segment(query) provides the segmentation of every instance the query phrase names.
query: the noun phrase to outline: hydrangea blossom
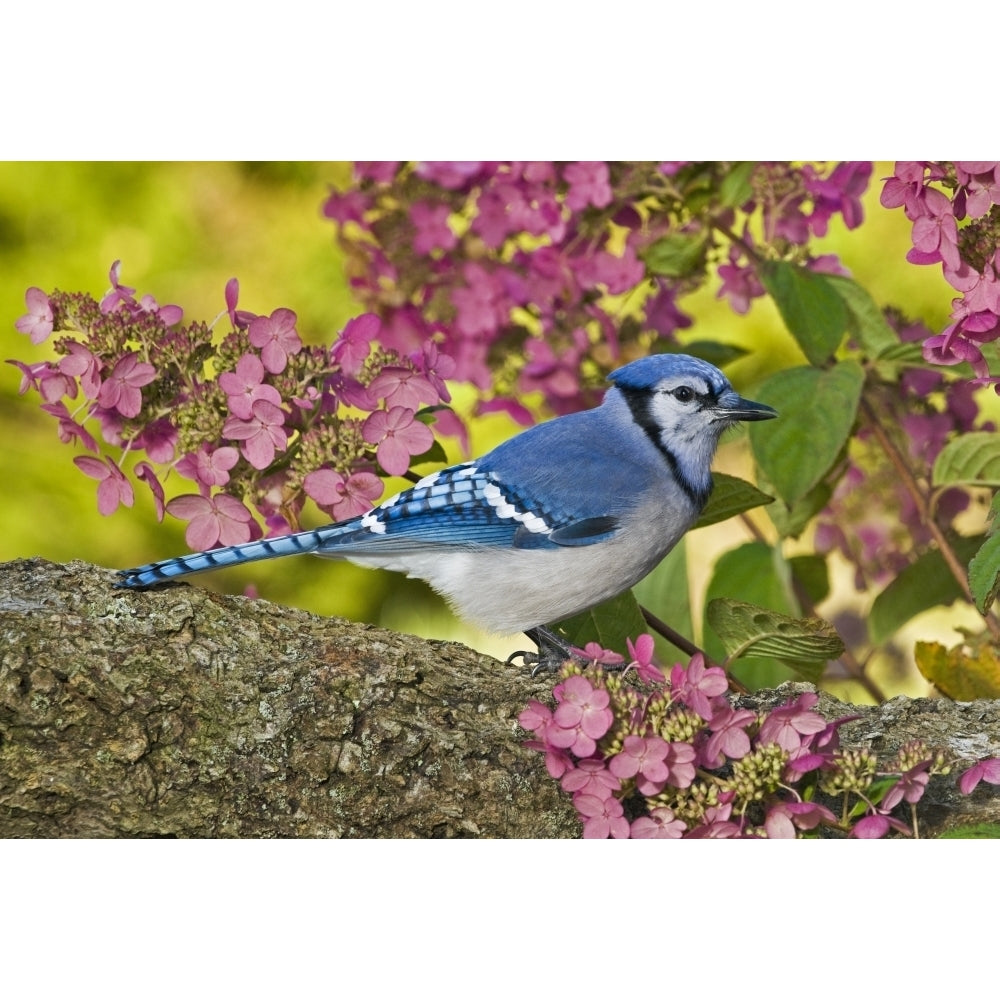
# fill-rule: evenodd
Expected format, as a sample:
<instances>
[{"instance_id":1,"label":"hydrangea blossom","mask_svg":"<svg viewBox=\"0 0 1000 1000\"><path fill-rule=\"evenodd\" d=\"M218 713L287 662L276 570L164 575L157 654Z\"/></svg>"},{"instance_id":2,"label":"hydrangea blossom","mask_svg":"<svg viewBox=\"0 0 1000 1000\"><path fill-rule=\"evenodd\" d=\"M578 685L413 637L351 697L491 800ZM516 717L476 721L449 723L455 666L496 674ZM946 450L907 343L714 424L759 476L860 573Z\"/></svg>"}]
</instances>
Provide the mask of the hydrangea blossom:
<instances>
[{"instance_id":1,"label":"hydrangea blossom","mask_svg":"<svg viewBox=\"0 0 1000 1000\"><path fill-rule=\"evenodd\" d=\"M760 257L790 259L827 270L838 265L809 257L807 242L839 214L851 229L862 221L861 200L872 170L870 163L808 164L654 163L477 161L468 163L356 164L352 187L329 194L323 213L337 225L337 238L352 263L352 287L366 306L383 319L384 345L407 355L423 340L437 335L454 364L453 377L478 388L480 412L492 405L525 417L519 399L538 390L553 413L566 413L594 404L604 375L625 358L645 351L691 323L677 302L705 282L716 266L724 285L720 294L742 312L765 291L755 270ZM739 210L704 199L706 186L726 183L740 196ZM750 234L762 228L763 242Z\"/></svg>"},{"instance_id":2,"label":"hydrangea blossom","mask_svg":"<svg viewBox=\"0 0 1000 1000\"><path fill-rule=\"evenodd\" d=\"M293 530L308 498L333 517L344 518L368 510L383 488L377 473L403 474L433 444L433 432L424 420L423 407L438 407L450 399L444 380L455 368L433 333L408 357L379 344L382 321L371 313L352 319L331 347L305 346L298 332L296 313L281 307L262 317L238 308L238 280L227 281L220 320L229 319L230 330L219 337L205 323L182 324L183 311L123 284L120 260L109 269L110 288L99 301L86 295L28 289L25 300L28 311L15 326L35 344L54 334L55 362L13 362L22 373L20 392L38 392L44 410L57 419L60 439L92 452L75 460L82 472L98 481L98 508L105 516L135 501L129 473L148 487L158 519L167 513L188 521L187 540L195 549L259 538L264 528L253 517L253 506L268 530ZM164 482L170 470L192 483L197 492L166 499Z\"/></svg>"},{"instance_id":3,"label":"hydrangea blossom","mask_svg":"<svg viewBox=\"0 0 1000 1000\"><path fill-rule=\"evenodd\" d=\"M546 768L572 798L586 837L711 838L751 837L786 838L822 833L867 838L886 836L891 830L911 837L918 833L914 813L912 827L894 814L898 806L914 810L930 780L951 768L945 754L916 741L901 746L893 759L880 767L872 752L841 749L839 730L858 717L847 716L827 722L816 710L818 695L805 691L764 712L732 705L724 671L706 665L703 653L669 670L669 681L623 671L602 649L588 648L585 659L565 663L553 691L556 709L534 700L520 713L519 724L534 736L525 745L546 754ZM980 779L1000 783L1000 764L991 758L967 770L961 780L961 791L969 794ZM639 636L628 649L647 653L651 637ZM694 709L706 697L712 710L708 719ZM843 799L840 817L831 806L839 796ZM723 675L721 691L712 670ZM861 807L852 814L848 806L855 802ZM631 686L632 676L642 687Z\"/></svg>"}]
</instances>

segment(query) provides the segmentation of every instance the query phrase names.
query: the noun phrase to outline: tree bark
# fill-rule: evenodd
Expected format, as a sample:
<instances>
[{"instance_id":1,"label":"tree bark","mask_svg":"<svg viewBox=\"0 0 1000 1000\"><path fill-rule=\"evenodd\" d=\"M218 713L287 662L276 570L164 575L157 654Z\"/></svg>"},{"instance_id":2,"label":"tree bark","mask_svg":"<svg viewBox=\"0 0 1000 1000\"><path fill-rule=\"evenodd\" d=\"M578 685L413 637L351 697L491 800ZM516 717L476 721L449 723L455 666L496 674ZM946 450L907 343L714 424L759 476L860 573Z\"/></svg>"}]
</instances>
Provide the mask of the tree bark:
<instances>
[{"instance_id":1,"label":"tree bark","mask_svg":"<svg viewBox=\"0 0 1000 1000\"><path fill-rule=\"evenodd\" d=\"M78 562L62 565L32 558L0 565L0 837L578 837L580 828L569 799L546 773L542 754L524 748L517 717L530 697L548 701L552 682L452 643L436 642L180 584L145 592L115 590L111 571ZM863 717L841 731L846 743L872 746L882 754L915 735L971 758L1000 754L1000 703L896 699L876 709L852 708L825 696L819 707L830 718L858 711ZM967 798L958 795L953 777L934 779L919 812L923 831L931 833L971 820L1000 821L1000 795L989 785ZM786 688L753 696L755 704L776 703L796 693Z\"/></svg>"}]
</instances>

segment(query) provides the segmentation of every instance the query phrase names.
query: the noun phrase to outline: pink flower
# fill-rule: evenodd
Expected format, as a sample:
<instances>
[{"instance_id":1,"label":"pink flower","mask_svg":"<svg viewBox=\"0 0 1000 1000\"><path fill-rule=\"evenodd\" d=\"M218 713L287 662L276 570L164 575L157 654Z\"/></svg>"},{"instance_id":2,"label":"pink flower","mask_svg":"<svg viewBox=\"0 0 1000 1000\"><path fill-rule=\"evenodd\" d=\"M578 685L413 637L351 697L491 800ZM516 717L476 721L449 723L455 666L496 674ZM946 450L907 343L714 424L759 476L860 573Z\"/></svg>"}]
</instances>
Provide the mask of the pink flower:
<instances>
[{"instance_id":1,"label":"pink flower","mask_svg":"<svg viewBox=\"0 0 1000 1000\"><path fill-rule=\"evenodd\" d=\"M600 251L580 259L576 267L577 274L582 284L588 288L600 284L605 286L610 294L621 294L630 290L640 283L645 276L645 265L637 257L635 251L631 246L627 246L622 256L618 256L605 251Z\"/></svg>"},{"instance_id":2,"label":"pink flower","mask_svg":"<svg viewBox=\"0 0 1000 1000\"><path fill-rule=\"evenodd\" d=\"M878 839L885 836L891 827L907 836L911 836L912 832L906 824L890 816L875 813L864 817L856 822L850 832L849 837L860 839Z\"/></svg>"},{"instance_id":3,"label":"pink flower","mask_svg":"<svg viewBox=\"0 0 1000 1000\"><path fill-rule=\"evenodd\" d=\"M262 384L265 376L265 370L262 361L256 355L248 353L242 356L236 366L235 372L225 372L219 375L218 384L227 395L227 403L232 414L242 420L250 420L252 413L252 403L262 399L277 406L281 403L281 395L273 385Z\"/></svg>"},{"instance_id":4,"label":"pink flower","mask_svg":"<svg viewBox=\"0 0 1000 1000\"><path fill-rule=\"evenodd\" d=\"M454 289L451 298L456 310L455 327L465 337L472 338L482 334L493 334L506 318L508 312L502 284L498 278L477 263L467 263L462 271L465 284Z\"/></svg>"},{"instance_id":5,"label":"pink flower","mask_svg":"<svg viewBox=\"0 0 1000 1000\"><path fill-rule=\"evenodd\" d=\"M25 302L29 312L15 321L15 326L18 331L28 335L33 344L41 343L52 333L54 321L54 315L47 295L40 289L33 286L25 292Z\"/></svg>"},{"instance_id":6,"label":"pink flower","mask_svg":"<svg viewBox=\"0 0 1000 1000\"><path fill-rule=\"evenodd\" d=\"M20 370L21 378L17 395L24 395L30 388L40 392L40 379L43 373L49 370L48 362L38 362L32 365L28 365L15 359L6 361Z\"/></svg>"},{"instance_id":7,"label":"pink flower","mask_svg":"<svg viewBox=\"0 0 1000 1000\"><path fill-rule=\"evenodd\" d=\"M920 800L929 781L929 775L927 771L933 761L928 759L903 773L898 781L887 790L880 804L883 809L888 811L904 800L912 805Z\"/></svg>"},{"instance_id":8,"label":"pink flower","mask_svg":"<svg viewBox=\"0 0 1000 1000\"><path fill-rule=\"evenodd\" d=\"M912 221L924 212L923 206L925 165L920 161L900 161L895 164L894 176L886 179L879 200L883 207L890 208L903 206L907 217Z\"/></svg>"},{"instance_id":9,"label":"pink flower","mask_svg":"<svg viewBox=\"0 0 1000 1000\"><path fill-rule=\"evenodd\" d=\"M186 542L193 551L205 550L220 545L239 544L250 540L256 525L249 510L239 501L224 492L211 497L187 494L175 498L166 505L166 511L177 518L190 521L185 533Z\"/></svg>"},{"instance_id":10,"label":"pink flower","mask_svg":"<svg viewBox=\"0 0 1000 1000\"><path fill-rule=\"evenodd\" d=\"M423 375L409 368L401 366L385 366L368 386L369 391L378 399L384 399L388 407L396 406L405 407L415 411L419 408L421 403L433 404L438 402L438 395L429 380Z\"/></svg>"},{"instance_id":11,"label":"pink flower","mask_svg":"<svg viewBox=\"0 0 1000 1000\"><path fill-rule=\"evenodd\" d=\"M623 656L616 652L605 649L595 642L589 642L581 649L573 648L572 652L591 665L616 666L624 662Z\"/></svg>"},{"instance_id":12,"label":"pink flower","mask_svg":"<svg viewBox=\"0 0 1000 1000\"><path fill-rule=\"evenodd\" d=\"M250 419L245 421L233 416L228 418L223 428L223 435L229 438L242 441L241 452L255 469L265 469L273 462L276 450L285 450L288 435L284 425L286 415L283 410L266 400L260 399L252 404Z\"/></svg>"},{"instance_id":13,"label":"pink flower","mask_svg":"<svg viewBox=\"0 0 1000 1000\"><path fill-rule=\"evenodd\" d=\"M809 709L818 702L818 695L811 693L804 693L794 700L770 712L761 726L758 741L761 746L774 742L783 749L790 752L798 749L803 742L802 737L811 734L820 732L826 728L826 720Z\"/></svg>"},{"instance_id":14,"label":"pink flower","mask_svg":"<svg viewBox=\"0 0 1000 1000\"><path fill-rule=\"evenodd\" d=\"M102 384L99 373L99 363L97 357L83 345L74 341L67 341L66 346L69 353L61 359L58 365L60 372L75 378L79 378L80 384L86 398L91 399L97 399Z\"/></svg>"},{"instance_id":15,"label":"pink flower","mask_svg":"<svg viewBox=\"0 0 1000 1000\"><path fill-rule=\"evenodd\" d=\"M463 190L474 180L484 174L489 175L495 171L495 167L481 161L423 161L416 164L415 171L418 176L450 190Z\"/></svg>"},{"instance_id":16,"label":"pink flower","mask_svg":"<svg viewBox=\"0 0 1000 1000\"><path fill-rule=\"evenodd\" d=\"M639 678L647 683L660 684L665 682L665 674L653 663L654 649L654 641L652 636L648 634L638 636L634 645L630 639L626 639L628 651L632 659L627 667L635 669Z\"/></svg>"},{"instance_id":17,"label":"pink flower","mask_svg":"<svg viewBox=\"0 0 1000 1000\"><path fill-rule=\"evenodd\" d=\"M778 801L768 811L764 825L769 839L795 839L796 829L807 830L815 828L821 821L835 826L838 818L826 807L814 802L792 802Z\"/></svg>"},{"instance_id":18,"label":"pink flower","mask_svg":"<svg viewBox=\"0 0 1000 1000\"><path fill-rule=\"evenodd\" d=\"M636 736L626 736L622 752L612 757L608 768L615 776L621 778L636 777L636 788L642 795L657 795L666 784L681 788L688 787L694 779L696 771L695 764L696 753L693 747L686 743L668 743L659 737L644 738Z\"/></svg>"},{"instance_id":19,"label":"pink flower","mask_svg":"<svg viewBox=\"0 0 1000 1000\"><path fill-rule=\"evenodd\" d=\"M682 820L676 819L672 810L666 807L661 807L652 810L648 816L639 817L632 822L630 834L632 839L680 839L683 835L686 825Z\"/></svg>"},{"instance_id":20,"label":"pink flower","mask_svg":"<svg viewBox=\"0 0 1000 1000\"><path fill-rule=\"evenodd\" d=\"M621 790L621 781L607 769L605 760L587 759L578 762L577 766L567 771L562 777L561 786L564 791L573 794L587 794L602 798L610 797L614 791Z\"/></svg>"},{"instance_id":21,"label":"pink flower","mask_svg":"<svg viewBox=\"0 0 1000 1000\"><path fill-rule=\"evenodd\" d=\"M303 489L323 509L329 512L335 520L344 520L370 510L374 501L380 496L384 489L382 481L375 475L365 472L354 473L346 481L340 473L330 469L320 469L308 474L303 481Z\"/></svg>"},{"instance_id":22,"label":"pink flower","mask_svg":"<svg viewBox=\"0 0 1000 1000\"><path fill-rule=\"evenodd\" d=\"M136 304L133 295L135 289L119 283L121 260L115 260L109 271L109 277L112 286L102 299L100 303L100 310L104 313L111 313L120 303L133 308Z\"/></svg>"},{"instance_id":23,"label":"pink flower","mask_svg":"<svg viewBox=\"0 0 1000 1000\"><path fill-rule=\"evenodd\" d=\"M331 356L344 372L353 376L358 374L370 353L372 340L378 336L382 324L378 316L372 313L367 313L351 319L345 326L331 350Z\"/></svg>"},{"instance_id":24,"label":"pink flower","mask_svg":"<svg viewBox=\"0 0 1000 1000\"><path fill-rule=\"evenodd\" d=\"M613 797L603 798L593 795L581 794L574 797L574 805L584 822L583 835L585 839L606 839L610 836L616 839L628 839L630 829L628 821L624 817L624 811L620 802Z\"/></svg>"},{"instance_id":25,"label":"pink flower","mask_svg":"<svg viewBox=\"0 0 1000 1000\"><path fill-rule=\"evenodd\" d=\"M848 162L839 163L825 180L814 179L811 172L806 174L806 185L814 199L814 210L809 219L810 228L818 236L826 236L828 219L836 212L840 212L848 229L856 228L863 220L861 197L866 191L872 171L872 164L868 162Z\"/></svg>"},{"instance_id":26,"label":"pink flower","mask_svg":"<svg viewBox=\"0 0 1000 1000\"><path fill-rule=\"evenodd\" d=\"M131 418L137 416L142 409L142 398L140 387L144 386L156 379L156 370L152 365L138 360L139 356L135 351L123 356L115 365L111 373L102 384L97 399L98 404L105 409L116 410L122 417Z\"/></svg>"},{"instance_id":27,"label":"pink flower","mask_svg":"<svg viewBox=\"0 0 1000 1000\"><path fill-rule=\"evenodd\" d=\"M165 510L164 499L164 490L157 477L154 469L148 462L143 461L136 463L135 470L136 478L148 485L153 496L154 504L158 522L162 522Z\"/></svg>"},{"instance_id":28,"label":"pink flower","mask_svg":"<svg viewBox=\"0 0 1000 1000\"><path fill-rule=\"evenodd\" d=\"M733 311L741 315L748 313L751 300L764 295L764 289L754 269L748 265L740 263L742 251L737 246L731 246L729 252L729 263L719 265L716 270L723 283L716 294L717 298L727 298Z\"/></svg>"},{"instance_id":29,"label":"pink flower","mask_svg":"<svg viewBox=\"0 0 1000 1000\"><path fill-rule=\"evenodd\" d=\"M248 330L250 343L261 350L261 356L265 369L272 374L278 374L285 369L289 356L297 354L303 346L295 328L297 316L293 311L285 308L278 308L272 312L271 317L257 316L251 321Z\"/></svg>"},{"instance_id":30,"label":"pink flower","mask_svg":"<svg viewBox=\"0 0 1000 1000\"><path fill-rule=\"evenodd\" d=\"M428 255L435 250L451 251L458 243L457 237L448 225L448 219L452 211L447 204L436 205L423 201L419 201L410 206L409 215L416 231L413 240L413 248L418 254Z\"/></svg>"},{"instance_id":31,"label":"pink flower","mask_svg":"<svg viewBox=\"0 0 1000 1000\"><path fill-rule=\"evenodd\" d=\"M988 365L982 352L976 345L958 335L957 326L953 324L941 334L927 339L921 348L924 359L935 364L952 366L964 361L969 363L978 378L984 379L989 376Z\"/></svg>"},{"instance_id":32,"label":"pink flower","mask_svg":"<svg viewBox=\"0 0 1000 1000\"><path fill-rule=\"evenodd\" d=\"M239 453L236 448L225 446L209 450L208 445L202 444L197 452L186 455L177 464L177 471L182 475L198 483L202 494L207 495L209 487L226 485L230 480L229 471L239 461Z\"/></svg>"},{"instance_id":33,"label":"pink flower","mask_svg":"<svg viewBox=\"0 0 1000 1000\"><path fill-rule=\"evenodd\" d=\"M410 355L411 362L422 372L429 382L437 395L437 400L447 403L452 399L445 381L453 376L456 367L454 359L448 355L440 352L438 345L434 341L424 340L421 346L421 350Z\"/></svg>"},{"instance_id":34,"label":"pink flower","mask_svg":"<svg viewBox=\"0 0 1000 1000\"><path fill-rule=\"evenodd\" d=\"M243 310L237 310L239 290L239 281L234 277L227 282L224 292L228 315L234 329L246 329L251 321L255 318L256 314Z\"/></svg>"},{"instance_id":35,"label":"pink flower","mask_svg":"<svg viewBox=\"0 0 1000 1000\"><path fill-rule=\"evenodd\" d=\"M914 221L912 235L913 249L906 256L910 262L923 264L941 261L951 270L957 270L961 263L957 244L958 234L952 203L942 192L932 188L926 188L924 200L926 212Z\"/></svg>"},{"instance_id":36,"label":"pink flower","mask_svg":"<svg viewBox=\"0 0 1000 1000\"><path fill-rule=\"evenodd\" d=\"M566 203L573 211L579 211L590 205L600 208L607 207L613 199L613 193L609 181L608 163L599 161L569 163L563 170L563 178L570 185L566 197Z\"/></svg>"},{"instance_id":37,"label":"pink flower","mask_svg":"<svg viewBox=\"0 0 1000 1000\"><path fill-rule=\"evenodd\" d=\"M959 780L959 787L962 794L969 795L974 790L981 780L994 785L1000 785L1000 758L990 758L979 762L962 774Z\"/></svg>"},{"instance_id":38,"label":"pink flower","mask_svg":"<svg viewBox=\"0 0 1000 1000\"><path fill-rule=\"evenodd\" d=\"M171 462L174 457L178 437L177 432L168 419L160 418L145 426L139 435L134 439L134 447L144 450L152 461L164 464Z\"/></svg>"},{"instance_id":39,"label":"pink flower","mask_svg":"<svg viewBox=\"0 0 1000 1000\"><path fill-rule=\"evenodd\" d=\"M396 406L387 410L377 410L369 415L362 428L362 435L365 441L377 445L377 459L382 468L391 475L402 475L409 467L411 455L420 455L430 449L434 441L432 432L425 424L416 420L412 409Z\"/></svg>"},{"instance_id":40,"label":"pink flower","mask_svg":"<svg viewBox=\"0 0 1000 1000\"><path fill-rule=\"evenodd\" d=\"M724 671L718 667L706 668L704 654L698 653L692 657L687 667L676 666L671 670L670 681L671 687L682 702L707 721L712 718L716 707L713 700L724 694L728 689L728 682Z\"/></svg>"},{"instance_id":41,"label":"pink flower","mask_svg":"<svg viewBox=\"0 0 1000 1000\"><path fill-rule=\"evenodd\" d=\"M532 698L518 717L518 723L523 729L542 735L547 727L552 721L552 712L547 706Z\"/></svg>"},{"instance_id":42,"label":"pink flower","mask_svg":"<svg viewBox=\"0 0 1000 1000\"><path fill-rule=\"evenodd\" d=\"M590 738L597 739L606 734L613 721L613 714L608 707L610 699L607 691L601 688L596 688L583 675L573 675L556 687L555 694L560 703L554 714L554 721L562 728L580 727Z\"/></svg>"},{"instance_id":43,"label":"pink flower","mask_svg":"<svg viewBox=\"0 0 1000 1000\"><path fill-rule=\"evenodd\" d=\"M558 351L548 341L531 338L525 345L527 357L526 362L521 368L520 383L524 390L529 391L540 389L550 395L566 399L575 399L580 393L580 360L583 354L582 350L566 349Z\"/></svg>"},{"instance_id":44,"label":"pink flower","mask_svg":"<svg viewBox=\"0 0 1000 1000\"><path fill-rule=\"evenodd\" d=\"M609 705L610 699L607 691L593 687L587 679L579 675L573 675L555 688L555 695L560 702L553 716L553 725L547 729L546 738L551 745L559 749L567 749L580 758L590 757L596 751L596 740L605 735L615 719Z\"/></svg>"},{"instance_id":45,"label":"pink flower","mask_svg":"<svg viewBox=\"0 0 1000 1000\"><path fill-rule=\"evenodd\" d=\"M89 450L97 453L99 449L94 438L85 427L74 420L63 402L41 404L40 408L58 419L58 435L61 442L65 444L78 439L83 446Z\"/></svg>"},{"instance_id":46,"label":"pink flower","mask_svg":"<svg viewBox=\"0 0 1000 1000\"><path fill-rule=\"evenodd\" d=\"M144 313L155 315L167 328L180 322L183 316L183 309L175 304L160 306L155 298L149 294L145 294L132 308L133 315Z\"/></svg>"},{"instance_id":47,"label":"pink flower","mask_svg":"<svg viewBox=\"0 0 1000 1000\"><path fill-rule=\"evenodd\" d=\"M472 230L481 237L486 246L492 249L501 247L507 235L518 228L514 215L523 209L523 200L518 190L507 185L494 189L485 189L480 192L476 205L477 214L472 222Z\"/></svg>"},{"instance_id":48,"label":"pink flower","mask_svg":"<svg viewBox=\"0 0 1000 1000\"><path fill-rule=\"evenodd\" d=\"M343 192L332 190L323 205L322 210L324 216L333 220L342 225L350 220L364 226L364 217L370 205L369 199L359 191L354 190Z\"/></svg>"},{"instance_id":49,"label":"pink flower","mask_svg":"<svg viewBox=\"0 0 1000 1000\"><path fill-rule=\"evenodd\" d=\"M750 752L751 743L745 727L756 719L756 713L745 709L735 710L727 706L714 711L709 724L713 734L709 739L704 749L704 761L708 767L719 767L723 762L723 756L735 760L741 759Z\"/></svg>"},{"instance_id":50,"label":"pink flower","mask_svg":"<svg viewBox=\"0 0 1000 1000\"><path fill-rule=\"evenodd\" d=\"M359 180L368 180L381 184L389 184L395 177L399 168L399 161L355 161L353 169L353 176Z\"/></svg>"},{"instance_id":51,"label":"pink flower","mask_svg":"<svg viewBox=\"0 0 1000 1000\"><path fill-rule=\"evenodd\" d=\"M134 490L119 468L110 459L104 460L86 456L77 456L72 460L86 475L100 481L97 494L99 512L105 516L112 515L120 504L132 508L134 501Z\"/></svg>"},{"instance_id":52,"label":"pink flower","mask_svg":"<svg viewBox=\"0 0 1000 1000\"><path fill-rule=\"evenodd\" d=\"M659 786L652 794L656 794L666 782L670 772L665 762L669 747L668 743L658 736L646 738L633 735L625 736L622 752L611 758L608 766L611 773L619 778L630 778L640 774L646 784Z\"/></svg>"},{"instance_id":53,"label":"pink flower","mask_svg":"<svg viewBox=\"0 0 1000 1000\"><path fill-rule=\"evenodd\" d=\"M693 322L691 317L681 312L676 303L677 290L661 279L656 279L656 285L659 290L647 299L643 307L648 328L657 332L661 337L673 339L673 335L676 330L691 327ZM759 294L763 294L762 288Z\"/></svg>"},{"instance_id":54,"label":"pink flower","mask_svg":"<svg viewBox=\"0 0 1000 1000\"><path fill-rule=\"evenodd\" d=\"M15 362L28 377L30 372L34 377L33 381L42 398L48 403L53 404L59 401L64 396L75 399L78 394L76 379L64 373L58 368L44 362L30 369L19 363ZM22 393L27 387L25 378L22 382Z\"/></svg>"}]
</instances>

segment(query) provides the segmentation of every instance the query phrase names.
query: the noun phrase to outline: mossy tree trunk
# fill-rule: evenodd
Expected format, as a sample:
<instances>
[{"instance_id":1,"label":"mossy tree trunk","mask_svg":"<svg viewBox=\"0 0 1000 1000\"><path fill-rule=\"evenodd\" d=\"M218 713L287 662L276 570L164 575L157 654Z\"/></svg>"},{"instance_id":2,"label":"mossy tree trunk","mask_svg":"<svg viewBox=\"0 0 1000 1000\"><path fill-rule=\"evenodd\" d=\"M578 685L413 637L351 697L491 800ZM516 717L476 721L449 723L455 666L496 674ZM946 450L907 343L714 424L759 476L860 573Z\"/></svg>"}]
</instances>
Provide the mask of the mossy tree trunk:
<instances>
[{"instance_id":1,"label":"mossy tree trunk","mask_svg":"<svg viewBox=\"0 0 1000 1000\"><path fill-rule=\"evenodd\" d=\"M426 640L184 585L143 592L114 590L112 572L82 563L60 565L32 558L0 565L0 837L332 837L546 837L579 835L572 805L546 773L541 754L525 749L517 716L529 698L548 699L552 681L454 644ZM862 718L843 729L844 742L873 746L882 753L915 735L969 757L1000 754L1000 703L896 699L878 709L856 709L825 699L819 707L830 717L860 711ZM921 810L922 830L931 833L962 821L1000 819L1000 799L990 786L965 799L957 795L954 779L934 779ZM788 690L754 696L757 704L784 700Z\"/></svg>"}]
</instances>

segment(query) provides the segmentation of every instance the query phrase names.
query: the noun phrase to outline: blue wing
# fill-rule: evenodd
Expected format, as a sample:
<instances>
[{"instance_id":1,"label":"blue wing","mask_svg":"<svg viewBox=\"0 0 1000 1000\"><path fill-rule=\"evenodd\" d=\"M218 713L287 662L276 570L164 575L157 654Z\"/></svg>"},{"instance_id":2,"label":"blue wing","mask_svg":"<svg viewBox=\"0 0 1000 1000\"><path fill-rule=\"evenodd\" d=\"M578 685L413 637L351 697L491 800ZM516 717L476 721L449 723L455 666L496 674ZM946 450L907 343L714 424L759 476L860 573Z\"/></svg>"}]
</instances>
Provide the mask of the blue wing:
<instances>
[{"instance_id":1,"label":"blue wing","mask_svg":"<svg viewBox=\"0 0 1000 1000\"><path fill-rule=\"evenodd\" d=\"M543 504L500 481L495 475L477 467L476 463L466 463L441 470L352 522L356 530L333 535L316 547L319 554L378 553L387 554L431 545L492 546L522 548L554 548L564 545L580 546L608 538L618 523L610 516L589 517Z\"/></svg>"}]
</instances>

